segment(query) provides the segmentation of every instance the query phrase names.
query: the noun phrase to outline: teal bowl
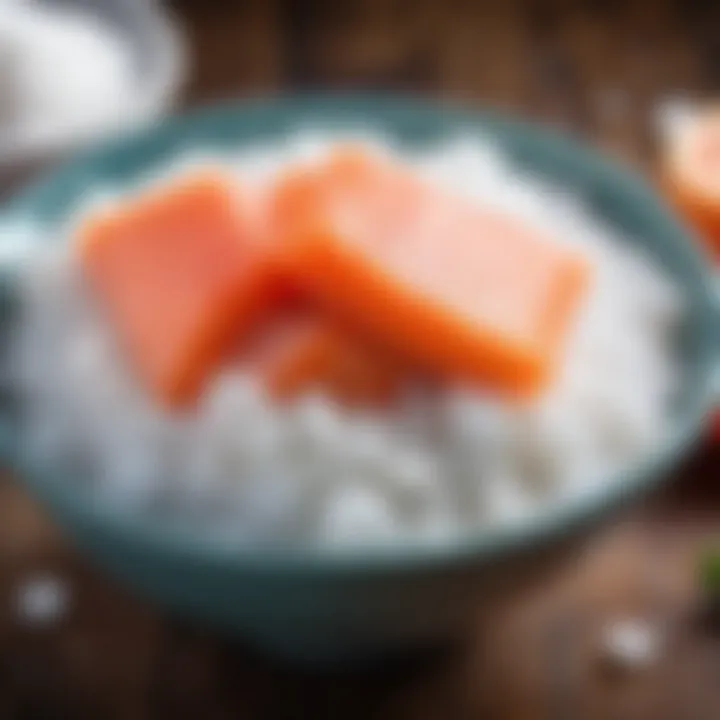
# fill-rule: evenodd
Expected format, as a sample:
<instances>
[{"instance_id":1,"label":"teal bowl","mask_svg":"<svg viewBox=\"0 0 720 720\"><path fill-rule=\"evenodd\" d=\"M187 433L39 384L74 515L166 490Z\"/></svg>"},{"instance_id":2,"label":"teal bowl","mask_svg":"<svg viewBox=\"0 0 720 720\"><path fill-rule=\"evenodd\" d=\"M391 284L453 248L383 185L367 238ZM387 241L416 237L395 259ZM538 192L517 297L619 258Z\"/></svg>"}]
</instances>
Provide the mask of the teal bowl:
<instances>
[{"instance_id":1,"label":"teal bowl","mask_svg":"<svg viewBox=\"0 0 720 720\"><path fill-rule=\"evenodd\" d=\"M64 167L14 199L5 209L6 215L38 221L51 228L63 222L96 186L132 184L184 151L234 149L277 138L305 126L376 128L402 144L419 146L462 131L492 137L521 166L577 193L605 220L648 250L684 290L690 308L682 335L683 381L672 433L638 464L619 477L610 478L604 491L551 508L519 525L490 531L479 530L437 547L407 546L345 554L295 548L279 551L242 550L177 526L99 505L58 472L39 472L32 459L22 456L10 397L0 397L0 451L21 481L47 509L82 551L138 593L177 613L235 633L262 648L295 659L336 662L458 637L469 622L495 609L578 549L591 530L611 512L657 484L699 434L713 401L712 380L718 357L717 316L710 262L698 251L689 234L641 180L569 137L485 110L464 109L393 96L332 95L307 97L285 97L217 106L178 119L98 149ZM12 271L5 279L3 327L8 325L12 307Z\"/></svg>"}]
</instances>

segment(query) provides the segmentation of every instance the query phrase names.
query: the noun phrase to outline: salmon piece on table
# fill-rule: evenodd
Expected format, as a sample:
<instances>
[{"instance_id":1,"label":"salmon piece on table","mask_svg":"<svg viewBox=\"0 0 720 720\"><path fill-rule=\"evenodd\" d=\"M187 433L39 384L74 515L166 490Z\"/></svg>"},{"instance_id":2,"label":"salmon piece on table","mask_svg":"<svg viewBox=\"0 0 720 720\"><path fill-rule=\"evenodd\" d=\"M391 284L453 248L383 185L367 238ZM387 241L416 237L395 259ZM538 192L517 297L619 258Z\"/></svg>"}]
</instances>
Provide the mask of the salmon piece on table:
<instances>
[{"instance_id":1,"label":"salmon piece on table","mask_svg":"<svg viewBox=\"0 0 720 720\"><path fill-rule=\"evenodd\" d=\"M664 149L662 161L662 183L670 199L688 222L697 230L709 249L720 258L720 107L715 106L700 112L669 138Z\"/></svg>"},{"instance_id":2,"label":"salmon piece on table","mask_svg":"<svg viewBox=\"0 0 720 720\"><path fill-rule=\"evenodd\" d=\"M271 210L277 229L282 264L315 298L342 312L405 356L453 378L467 380L512 396L528 396L542 389L556 367L566 331L586 285L589 269L584 259L513 216L488 207L482 207L434 188L391 160L348 147L319 163L289 172L277 185Z\"/></svg>"},{"instance_id":3,"label":"salmon piece on table","mask_svg":"<svg viewBox=\"0 0 720 720\"><path fill-rule=\"evenodd\" d=\"M138 373L156 397L170 406L192 402L229 347L257 322L282 288L264 240L262 224L254 199L219 172L204 171L183 178L87 219L78 230L78 247L83 269Z\"/></svg>"}]
</instances>

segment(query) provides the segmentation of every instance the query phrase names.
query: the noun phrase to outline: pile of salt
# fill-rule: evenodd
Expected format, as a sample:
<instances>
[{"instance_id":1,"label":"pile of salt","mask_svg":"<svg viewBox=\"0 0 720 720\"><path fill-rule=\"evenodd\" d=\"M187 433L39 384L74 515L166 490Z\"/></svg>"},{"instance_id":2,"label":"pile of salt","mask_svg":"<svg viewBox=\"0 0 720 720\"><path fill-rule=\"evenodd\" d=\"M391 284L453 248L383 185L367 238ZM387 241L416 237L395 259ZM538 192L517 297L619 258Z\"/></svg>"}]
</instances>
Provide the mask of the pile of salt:
<instances>
[{"instance_id":1,"label":"pile of salt","mask_svg":"<svg viewBox=\"0 0 720 720\"><path fill-rule=\"evenodd\" d=\"M52 144L76 141L121 125L131 105L137 79L133 64L132 49L127 39L94 16L64 7L46 5L30 0L4 0L0 17L0 153L5 154Z\"/></svg>"}]
</instances>

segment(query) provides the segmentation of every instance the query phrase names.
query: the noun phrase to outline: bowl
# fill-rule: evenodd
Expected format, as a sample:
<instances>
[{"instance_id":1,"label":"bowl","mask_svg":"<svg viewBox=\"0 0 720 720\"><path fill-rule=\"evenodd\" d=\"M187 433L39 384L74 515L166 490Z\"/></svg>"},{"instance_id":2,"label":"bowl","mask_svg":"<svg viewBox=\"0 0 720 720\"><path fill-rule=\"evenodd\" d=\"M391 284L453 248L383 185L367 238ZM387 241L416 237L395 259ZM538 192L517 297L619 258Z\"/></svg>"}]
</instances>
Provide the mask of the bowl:
<instances>
[{"instance_id":1,"label":"bowl","mask_svg":"<svg viewBox=\"0 0 720 720\"><path fill-rule=\"evenodd\" d=\"M299 660L331 663L365 657L462 636L463 628L524 590L582 547L583 540L611 513L658 484L700 432L713 400L712 381L720 349L716 330L718 318L709 263L690 236L647 186L628 170L610 162L572 138L488 110L448 106L396 95L293 96L232 103L208 108L115 141L72 162L16 197L5 209L6 217L36 221L51 229L64 221L95 186L132 184L183 151L222 150L268 141L307 126L375 128L403 144L419 146L456 133L479 133L496 141L521 167L571 189L588 202L599 216L640 245L674 278L686 295L689 310L682 337L683 382L670 436L621 477L611 477L601 491L557 505L517 524L495 530L479 530L438 546L407 546L343 553L313 549L260 550L238 549L175 525L121 512L116 508L98 504L59 472L38 470L32 458L21 454L10 391L0 398L0 452L24 484L82 550L121 582L167 609L233 633L268 651ZM12 317L12 266L3 280L3 329Z\"/></svg>"}]
</instances>

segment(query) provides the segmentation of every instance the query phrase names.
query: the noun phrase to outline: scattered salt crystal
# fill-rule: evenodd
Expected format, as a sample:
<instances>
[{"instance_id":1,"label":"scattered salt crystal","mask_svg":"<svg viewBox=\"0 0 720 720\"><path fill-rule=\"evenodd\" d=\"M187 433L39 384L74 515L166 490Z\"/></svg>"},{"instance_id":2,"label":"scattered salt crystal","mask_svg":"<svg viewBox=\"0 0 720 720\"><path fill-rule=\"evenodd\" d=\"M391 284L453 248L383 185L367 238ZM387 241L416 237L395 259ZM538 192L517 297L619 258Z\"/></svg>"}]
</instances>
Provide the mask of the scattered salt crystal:
<instances>
[{"instance_id":1,"label":"scattered salt crystal","mask_svg":"<svg viewBox=\"0 0 720 720\"><path fill-rule=\"evenodd\" d=\"M662 638L658 629L644 619L634 618L612 621L604 630L602 638L602 650L604 658L616 667L626 670L638 670L646 668L653 664L659 657Z\"/></svg>"},{"instance_id":2,"label":"scattered salt crystal","mask_svg":"<svg viewBox=\"0 0 720 720\"><path fill-rule=\"evenodd\" d=\"M71 593L68 584L58 576L48 573L39 573L23 580L14 590L14 605L16 614L19 620L25 625L40 627L46 627L54 624L61 620L68 611L71 599Z\"/></svg>"}]
</instances>

